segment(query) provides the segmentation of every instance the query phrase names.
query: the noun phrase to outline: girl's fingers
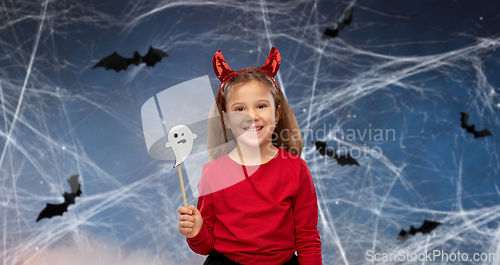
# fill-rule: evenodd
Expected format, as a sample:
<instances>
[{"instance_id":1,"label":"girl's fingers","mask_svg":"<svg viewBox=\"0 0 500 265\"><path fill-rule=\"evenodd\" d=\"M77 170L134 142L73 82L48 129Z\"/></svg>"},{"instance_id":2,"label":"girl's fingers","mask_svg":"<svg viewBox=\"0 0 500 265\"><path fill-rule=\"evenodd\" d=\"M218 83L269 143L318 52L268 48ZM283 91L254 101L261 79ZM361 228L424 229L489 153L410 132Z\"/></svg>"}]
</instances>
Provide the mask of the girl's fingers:
<instances>
[{"instance_id":1,"label":"girl's fingers","mask_svg":"<svg viewBox=\"0 0 500 265\"><path fill-rule=\"evenodd\" d=\"M193 214L200 215L200 213L198 209L193 205L190 205L188 209L192 212L190 213Z\"/></svg>"},{"instance_id":2,"label":"girl's fingers","mask_svg":"<svg viewBox=\"0 0 500 265\"><path fill-rule=\"evenodd\" d=\"M189 221L194 222L194 217L190 215L184 214L183 214L179 216L179 220L182 221Z\"/></svg>"},{"instance_id":3,"label":"girl's fingers","mask_svg":"<svg viewBox=\"0 0 500 265\"><path fill-rule=\"evenodd\" d=\"M188 207L182 207L182 206L178 208L178 212L181 214L192 214L192 209L186 208Z\"/></svg>"},{"instance_id":4,"label":"girl's fingers","mask_svg":"<svg viewBox=\"0 0 500 265\"><path fill-rule=\"evenodd\" d=\"M182 221L180 224L181 227L184 228L192 228L194 227L194 223L192 222L186 221Z\"/></svg>"},{"instance_id":5,"label":"girl's fingers","mask_svg":"<svg viewBox=\"0 0 500 265\"><path fill-rule=\"evenodd\" d=\"M194 230L191 228L181 228L181 232L183 232L185 234L189 234Z\"/></svg>"},{"instance_id":6,"label":"girl's fingers","mask_svg":"<svg viewBox=\"0 0 500 265\"><path fill-rule=\"evenodd\" d=\"M195 219L198 224L199 222L200 221L196 219L201 217L201 215L199 211L195 206L191 205L189 206L191 207L179 207L178 210L179 213L178 220L179 231L185 236L189 238L196 235L192 234L193 233L195 226ZM199 229L198 227L196 231L200 230Z\"/></svg>"}]
</instances>

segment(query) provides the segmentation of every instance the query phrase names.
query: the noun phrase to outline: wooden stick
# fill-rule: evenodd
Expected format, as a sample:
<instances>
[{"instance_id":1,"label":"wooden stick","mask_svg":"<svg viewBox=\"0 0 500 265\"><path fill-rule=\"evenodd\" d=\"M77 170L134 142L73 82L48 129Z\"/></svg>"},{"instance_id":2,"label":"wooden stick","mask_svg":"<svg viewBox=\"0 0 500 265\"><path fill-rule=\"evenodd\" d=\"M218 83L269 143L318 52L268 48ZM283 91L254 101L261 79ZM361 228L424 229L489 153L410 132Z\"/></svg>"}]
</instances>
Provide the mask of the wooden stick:
<instances>
[{"instance_id":1,"label":"wooden stick","mask_svg":"<svg viewBox=\"0 0 500 265\"><path fill-rule=\"evenodd\" d=\"M187 202L187 200L184 186L182 174L180 166L180 164L177 166L180 179L180 180L182 191L184 203L184 206L187 208L188 207Z\"/></svg>"}]
</instances>

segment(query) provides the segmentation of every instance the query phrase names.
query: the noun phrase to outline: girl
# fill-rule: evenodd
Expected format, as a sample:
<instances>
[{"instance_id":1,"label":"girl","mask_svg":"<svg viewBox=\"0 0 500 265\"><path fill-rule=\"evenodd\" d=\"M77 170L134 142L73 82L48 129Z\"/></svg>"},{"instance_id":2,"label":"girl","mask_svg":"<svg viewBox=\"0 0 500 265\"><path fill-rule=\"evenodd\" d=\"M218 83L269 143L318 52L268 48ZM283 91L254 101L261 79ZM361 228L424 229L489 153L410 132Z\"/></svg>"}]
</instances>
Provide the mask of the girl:
<instances>
[{"instance_id":1,"label":"girl","mask_svg":"<svg viewBox=\"0 0 500 265\"><path fill-rule=\"evenodd\" d=\"M188 244L193 251L202 255L209 255L203 265L244 264L287 264L315 265L322 264L321 255L321 242L317 228L318 212L317 199L311 175L306 163L300 156L302 149L302 139L296 118L274 79L280 64L280 53L273 47L266 61L262 67L245 68L236 72L230 69L219 50L214 57L214 70L221 82L209 117L208 136L209 163L203 166L202 177L198 186L200 195L197 206L179 207L179 230L187 239ZM218 119L209 119L218 116L222 117Z\"/></svg>"}]
</instances>

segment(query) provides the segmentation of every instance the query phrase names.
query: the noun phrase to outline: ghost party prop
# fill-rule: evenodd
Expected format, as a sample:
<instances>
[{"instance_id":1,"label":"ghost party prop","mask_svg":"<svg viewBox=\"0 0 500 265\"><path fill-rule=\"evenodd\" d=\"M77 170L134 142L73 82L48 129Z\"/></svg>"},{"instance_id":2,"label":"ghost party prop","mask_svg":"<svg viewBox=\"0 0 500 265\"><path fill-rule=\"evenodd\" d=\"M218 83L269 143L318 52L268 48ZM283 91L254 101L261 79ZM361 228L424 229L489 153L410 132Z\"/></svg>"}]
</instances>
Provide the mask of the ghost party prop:
<instances>
[{"instance_id":1,"label":"ghost party prop","mask_svg":"<svg viewBox=\"0 0 500 265\"><path fill-rule=\"evenodd\" d=\"M150 156L155 159L175 162L173 168L177 166L184 200L184 206L187 207L187 202L182 175L181 164L183 164L194 196L197 196L197 185L201 177L202 166L208 162L207 151L207 125L210 109L214 101L214 97L208 76L203 76L182 83L163 90L146 101L141 108L141 116L146 146Z\"/></svg>"},{"instance_id":2,"label":"ghost party prop","mask_svg":"<svg viewBox=\"0 0 500 265\"><path fill-rule=\"evenodd\" d=\"M175 165L173 167L177 166L184 161L185 158L187 158L191 151L193 146L193 140L197 138L197 135L193 133L189 127L185 125L176 125L169 130L168 137L168 142L166 142L164 146L167 148L172 148L176 159Z\"/></svg>"},{"instance_id":3,"label":"ghost party prop","mask_svg":"<svg viewBox=\"0 0 500 265\"><path fill-rule=\"evenodd\" d=\"M185 125L176 125L169 130L168 137L169 141L164 144L165 148L172 148L176 159L175 165L172 167L178 167L178 171L180 179L183 196L184 204L187 208L187 199L185 194L185 190L182 176L182 172L180 168L180 164L187 158L191 151L193 146L193 141L198 135L192 133L189 127Z\"/></svg>"},{"instance_id":4,"label":"ghost party prop","mask_svg":"<svg viewBox=\"0 0 500 265\"><path fill-rule=\"evenodd\" d=\"M141 108L141 115L143 131L148 154L154 159L172 162L173 167L177 167L185 205L187 207L187 202L183 179L183 174L188 178L190 190L195 198L227 188L253 175L260 168L255 166L249 167L237 166L233 168L234 172L230 176L222 175L210 178L210 181L201 181L203 169L209 162L209 152L213 158L214 154L221 156L224 149L228 152L237 147L236 139L241 136L248 141L259 141L255 135L241 134L235 134L229 129L223 126L222 119L240 120L251 119L247 114L237 113L224 113L224 117L220 116L218 111L214 112L215 100L219 100L219 97L215 98L208 76L202 76L168 88L158 93L146 101ZM220 133L227 135L232 134L234 138L228 138L225 143L219 143L215 146L208 146L208 124L221 129ZM243 164L244 160L240 153L239 161ZM257 145L254 154L260 151ZM181 164L185 171L184 174L181 169Z\"/></svg>"}]
</instances>

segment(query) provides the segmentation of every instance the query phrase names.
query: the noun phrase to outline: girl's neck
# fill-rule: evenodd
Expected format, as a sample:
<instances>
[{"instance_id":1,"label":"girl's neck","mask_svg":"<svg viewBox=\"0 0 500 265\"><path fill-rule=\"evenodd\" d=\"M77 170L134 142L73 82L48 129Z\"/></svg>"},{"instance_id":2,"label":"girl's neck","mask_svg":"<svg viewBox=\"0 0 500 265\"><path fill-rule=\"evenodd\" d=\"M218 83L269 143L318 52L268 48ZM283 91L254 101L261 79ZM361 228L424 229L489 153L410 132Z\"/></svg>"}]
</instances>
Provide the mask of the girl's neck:
<instances>
[{"instance_id":1,"label":"girl's neck","mask_svg":"<svg viewBox=\"0 0 500 265\"><path fill-rule=\"evenodd\" d=\"M261 146L255 147L243 145L239 145L230 152L229 156L238 163L242 165L258 165L263 164L267 162L273 158L279 150L278 148L271 144L267 146Z\"/></svg>"}]
</instances>

